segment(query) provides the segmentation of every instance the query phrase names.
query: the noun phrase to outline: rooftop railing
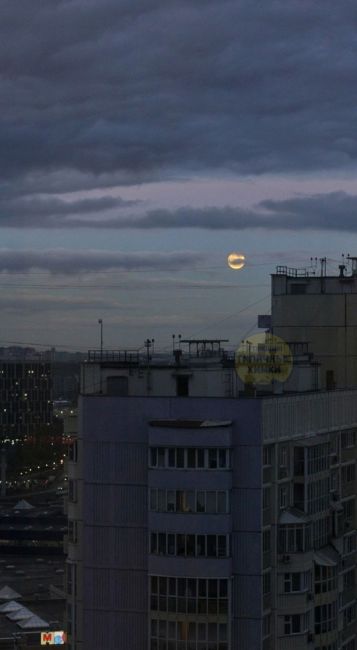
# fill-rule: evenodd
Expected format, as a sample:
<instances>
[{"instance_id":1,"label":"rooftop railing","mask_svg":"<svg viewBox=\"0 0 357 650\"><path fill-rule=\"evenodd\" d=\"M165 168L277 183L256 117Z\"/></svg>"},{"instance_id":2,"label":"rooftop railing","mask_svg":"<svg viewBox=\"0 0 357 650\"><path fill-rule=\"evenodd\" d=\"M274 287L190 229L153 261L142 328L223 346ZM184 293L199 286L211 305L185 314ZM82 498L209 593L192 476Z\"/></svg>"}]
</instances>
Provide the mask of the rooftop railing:
<instances>
[{"instance_id":1,"label":"rooftop railing","mask_svg":"<svg viewBox=\"0 0 357 650\"><path fill-rule=\"evenodd\" d=\"M88 351L87 362L93 363L93 362L97 363L104 362L120 363L132 365L138 365L140 356L138 350L105 350L96 349Z\"/></svg>"},{"instance_id":2,"label":"rooftop railing","mask_svg":"<svg viewBox=\"0 0 357 650\"><path fill-rule=\"evenodd\" d=\"M276 269L276 274L279 275L285 275L291 277L309 277L309 273L307 269L291 268L292 267L282 266L277 266Z\"/></svg>"}]
</instances>

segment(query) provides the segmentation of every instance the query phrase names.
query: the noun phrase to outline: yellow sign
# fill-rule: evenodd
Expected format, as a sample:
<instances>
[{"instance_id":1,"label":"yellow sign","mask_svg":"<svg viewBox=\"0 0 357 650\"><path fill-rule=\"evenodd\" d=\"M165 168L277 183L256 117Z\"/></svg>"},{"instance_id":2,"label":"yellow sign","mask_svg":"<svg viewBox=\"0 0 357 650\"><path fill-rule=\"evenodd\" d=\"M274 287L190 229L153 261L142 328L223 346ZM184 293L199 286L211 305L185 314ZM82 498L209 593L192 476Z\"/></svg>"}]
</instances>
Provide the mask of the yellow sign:
<instances>
[{"instance_id":1,"label":"yellow sign","mask_svg":"<svg viewBox=\"0 0 357 650\"><path fill-rule=\"evenodd\" d=\"M261 333L248 338L250 339L243 340L235 355L235 365L237 373L241 379L245 384L262 385L270 384L273 381L283 382L287 380L291 373L293 364L293 359L291 351L287 343L282 339L269 333Z\"/></svg>"},{"instance_id":2,"label":"yellow sign","mask_svg":"<svg viewBox=\"0 0 357 650\"><path fill-rule=\"evenodd\" d=\"M41 635L41 645L43 646L54 645L65 645L66 641L66 633L63 631L53 631L49 632L42 632Z\"/></svg>"}]
</instances>

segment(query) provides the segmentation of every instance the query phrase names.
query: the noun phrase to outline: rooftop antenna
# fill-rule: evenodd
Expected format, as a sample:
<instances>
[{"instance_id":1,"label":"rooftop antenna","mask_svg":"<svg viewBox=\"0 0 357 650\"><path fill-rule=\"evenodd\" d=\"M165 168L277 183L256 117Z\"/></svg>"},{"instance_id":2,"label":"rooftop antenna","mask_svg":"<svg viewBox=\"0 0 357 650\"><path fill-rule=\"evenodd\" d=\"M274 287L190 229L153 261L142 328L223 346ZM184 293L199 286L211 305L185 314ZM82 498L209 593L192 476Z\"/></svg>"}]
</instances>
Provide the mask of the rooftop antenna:
<instances>
[{"instance_id":1,"label":"rooftop antenna","mask_svg":"<svg viewBox=\"0 0 357 650\"><path fill-rule=\"evenodd\" d=\"M173 345L172 349L174 352L175 348L175 334L172 334L172 347Z\"/></svg>"},{"instance_id":2,"label":"rooftop antenna","mask_svg":"<svg viewBox=\"0 0 357 650\"><path fill-rule=\"evenodd\" d=\"M315 274L317 266L317 257L310 257L310 263L313 270L312 273Z\"/></svg>"},{"instance_id":3,"label":"rooftop antenna","mask_svg":"<svg viewBox=\"0 0 357 650\"><path fill-rule=\"evenodd\" d=\"M323 257L319 259L320 263L320 276L322 277L326 277L327 259L326 257Z\"/></svg>"},{"instance_id":4,"label":"rooftop antenna","mask_svg":"<svg viewBox=\"0 0 357 650\"><path fill-rule=\"evenodd\" d=\"M339 277L341 278L345 277L346 266L344 262L345 262L344 258L344 254L342 254L342 263L338 265L339 271Z\"/></svg>"},{"instance_id":5,"label":"rooftop antenna","mask_svg":"<svg viewBox=\"0 0 357 650\"><path fill-rule=\"evenodd\" d=\"M154 339L153 341L153 338L150 342L150 339L146 339L144 346L146 347L147 353L147 361L148 365L151 359L150 354L150 348L152 347Z\"/></svg>"},{"instance_id":6,"label":"rooftop antenna","mask_svg":"<svg viewBox=\"0 0 357 650\"><path fill-rule=\"evenodd\" d=\"M355 256L351 256L349 253L347 257L352 266L351 271L351 273L353 277L357 277L357 257Z\"/></svg>"}]
</instances>

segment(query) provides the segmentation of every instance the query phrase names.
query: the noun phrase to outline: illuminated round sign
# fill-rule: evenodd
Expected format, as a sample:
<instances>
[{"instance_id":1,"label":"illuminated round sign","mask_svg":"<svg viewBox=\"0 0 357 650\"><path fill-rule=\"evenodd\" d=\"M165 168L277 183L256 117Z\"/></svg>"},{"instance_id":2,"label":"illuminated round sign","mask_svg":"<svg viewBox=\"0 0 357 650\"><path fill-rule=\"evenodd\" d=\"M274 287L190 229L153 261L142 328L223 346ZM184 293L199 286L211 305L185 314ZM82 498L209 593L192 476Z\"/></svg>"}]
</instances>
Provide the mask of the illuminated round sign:
<instances>
[{"instance_id":1,"label":"illuminated round sign","mask_svg":"<svg viewBox=\"0 0 357 650\"><path fill-rule=\"evenodd\" d=\"M291 373L293 364L293 359L291 351L287 343L282 339L269 333L260 333L242 341L235 354L235 363L236 371L240 378L245 384L262 385L270 384L273 381L283 382L287 380Z\"/></svg>"},{"instance_id":2,"label":"illuminated round sign","mask_svg":"<svg viewBox=\"0 0 357 650\"><path fill-rule=\"evenodd\" d=\"M234 252L229 254L227 258L227 262L229 267L234 270L238 270L242 269L245 265L245 257L244 255L239 253Z\"/></svg>"}]
</instances>

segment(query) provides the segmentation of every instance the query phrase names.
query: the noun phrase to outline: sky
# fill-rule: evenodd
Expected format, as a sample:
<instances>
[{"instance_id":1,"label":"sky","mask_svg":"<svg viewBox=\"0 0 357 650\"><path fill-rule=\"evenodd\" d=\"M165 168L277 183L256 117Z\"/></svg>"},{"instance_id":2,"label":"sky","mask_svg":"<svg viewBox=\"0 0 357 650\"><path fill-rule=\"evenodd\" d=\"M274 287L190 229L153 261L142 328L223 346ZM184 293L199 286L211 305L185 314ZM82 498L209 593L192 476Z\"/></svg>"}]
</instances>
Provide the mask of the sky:
<instances>
[{"instance_id":1,"label":"sky","mask_svg":"<svg viewBox=\"0 0 357 650\"><path fill-rule=\"evenodd\" d=\"M0 238L0 345L22 344L82 351L99 346L101 318L105 348L141 348L146 338L154 338L157 349L169 349L174 334L189 338L225 338L232 348L256 328L257 314L270 312L270 275L278 265L317 269L315 258L328 257L328 273L336 272L342 254L357 255L357 198L356 175L357 147L357 9L355 1L307 0L82 0L2 0L0 11ZM240 272L228 269L226 258L233 251L246 254L246 265Z\"/></svg>"}]
</instances>

